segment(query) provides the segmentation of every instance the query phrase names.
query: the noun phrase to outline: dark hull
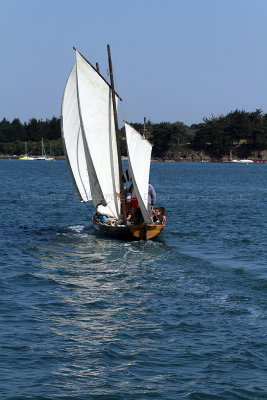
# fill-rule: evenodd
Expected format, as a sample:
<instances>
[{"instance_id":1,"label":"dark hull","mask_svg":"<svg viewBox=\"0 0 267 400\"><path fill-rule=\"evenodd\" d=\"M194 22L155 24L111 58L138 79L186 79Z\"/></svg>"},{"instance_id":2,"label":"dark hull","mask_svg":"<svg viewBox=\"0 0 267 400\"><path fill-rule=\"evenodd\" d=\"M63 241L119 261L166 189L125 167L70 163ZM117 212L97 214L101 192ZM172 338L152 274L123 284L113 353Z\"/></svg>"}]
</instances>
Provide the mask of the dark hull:
<instances>
[{"instance_id":1,"label":"dark hull","mask_svg":"<svg viewBox=\"0 0 267 400\"><path fill-rule=\"evenodd\" d=\"M95 229L100 233L115 239L130 240L136 240L128 228L129 227L122 226L116 227L118 226L112 226L102 223L95 218L95 215L92 219Z\"/></svg>"},{"instance_id":2,"label":"dark hull","mask_svg":"<svg viewBox=\"0 0 267 400\"><path fill-rule=\"evenodd\" d=\"M145 225L113 226L100 222L97 218L95 213L92 219L95 229L105 235L113 238L125 240L148 240L158 235L164 228L164 226L151 224Z\"/></svg>"}]
</instances>

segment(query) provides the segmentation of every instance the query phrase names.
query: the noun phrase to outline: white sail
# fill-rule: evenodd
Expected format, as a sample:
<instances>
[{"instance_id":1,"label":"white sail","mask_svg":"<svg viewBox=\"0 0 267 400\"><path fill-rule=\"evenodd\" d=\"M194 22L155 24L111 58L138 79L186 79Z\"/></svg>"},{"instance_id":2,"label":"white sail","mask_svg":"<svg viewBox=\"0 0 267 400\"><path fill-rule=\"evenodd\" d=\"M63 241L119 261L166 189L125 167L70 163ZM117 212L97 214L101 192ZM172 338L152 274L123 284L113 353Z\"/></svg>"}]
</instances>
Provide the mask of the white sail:
<instances>
[{"instance_id":1,"label":"white sail","mask_svg":"<svg viewBox=\"0 0 267 400\"><path fill-rule=\"evenodd\" d=\"M61 120L62 136L67 160L76 191L81 201L86 202L92 199L91 194L84 145L81 130L79 111L78 106L77 87L76 64L75 64L70 74L65 88L62 105Z\"/></svg>"},{"instance_id":2,"label":"white sail","mask_svg":"<svg viewBox=\"0 0 267 400\"><path fill-rule=\"evenodd\" d=\"M101 211L109 215L119 218L120 214L120 202L119 169L116 138L112 100L112 95L110 87L100 74L76 51L76 63L68 81L65 91L62 108L62 128L66 151L74 180L82 199L85 201L92 199L96 208L101 207ZM85 195L88 200L84 200Z\"/></svg>"},{"instance_id":3,"label":"white sail","mask_svg":"<svg viewBox=\"0 0 267 400\"><path fill-rule=\"evenodd\" d=\"M130 168L130 172L136 196L138 200L139 206L143 216L145 223L151 223L151 219L147 208L148 202L148 191L149 179L150 165L152 146L140 133L135 130L132 126L125 122L126 138L127 142L128 154L128 161Z\"/></svg>"},{"instance_id":4,"label":"white sail","mask_svg":"<svg viewBox=\"0 0 267 400\"><path fill-rule=\"evenodd\" d=\"M90 175L90 185L93 201L96 208L99 204L103 205L107 214L118 218L120 213L120 202L119 169L115 125L111 90L109 86L105 81L87 61L76 51L78 92L79 104L80 118L83 137L88 151L88 157L87 162Z\"/></svg>"}]
</instances>

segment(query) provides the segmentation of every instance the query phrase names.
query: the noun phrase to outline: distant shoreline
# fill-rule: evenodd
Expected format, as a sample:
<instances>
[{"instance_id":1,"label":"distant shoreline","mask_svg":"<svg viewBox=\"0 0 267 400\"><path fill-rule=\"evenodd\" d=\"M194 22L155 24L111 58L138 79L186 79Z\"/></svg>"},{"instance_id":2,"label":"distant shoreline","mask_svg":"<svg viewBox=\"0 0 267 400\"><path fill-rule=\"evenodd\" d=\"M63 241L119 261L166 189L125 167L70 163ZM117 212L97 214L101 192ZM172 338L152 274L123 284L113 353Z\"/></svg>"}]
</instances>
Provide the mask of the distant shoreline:
<instances>
[{"instance_id":1,"label":"distant shoreline","mask_svg":"<svg viewBox=\"0 0 267 400\"><path fill-rule=\"evenodd\" d=\"M16 156L10 155L6 155L0 154L0 159L19 159L19 158L24 156L22 155ZM55 159L65 159L65 156L52 156L51 157ZM41 155L37 156L39 155L35 155L32 157L36 158L41 157ZM49 158L50 156L48 156L46 157Z\"/></svg>"},{"instance_id":2,"label":"distant shoreline","mask_svg":"<svg viewBox=\"0 0 267 400\"><path fill-rule=\"evenodd\" d=\"M193 154L187 154L187 158L154 158L150 161L153 162L170 162L168 163L175 162L217 162L230 163L232 162L234 158L230 159L230 157L224 157L220 159L216 158L212 158L207 156L202 157L201 155L196 155L192 153ZM18 159L23 156L22 155L18 156L6 155L0 154L0 159ZM264 160L253 157L248 157L248 159L253 161L253 163L267 163L267 160ZM52 157L56 160L65 160L65 156L54 156ZM127 161L129 157L123 156L121 157L122 161ZM33 157L41 157L37 155ZM240 160L239 158L236 159Z\"/></svg>"}]
</instances>

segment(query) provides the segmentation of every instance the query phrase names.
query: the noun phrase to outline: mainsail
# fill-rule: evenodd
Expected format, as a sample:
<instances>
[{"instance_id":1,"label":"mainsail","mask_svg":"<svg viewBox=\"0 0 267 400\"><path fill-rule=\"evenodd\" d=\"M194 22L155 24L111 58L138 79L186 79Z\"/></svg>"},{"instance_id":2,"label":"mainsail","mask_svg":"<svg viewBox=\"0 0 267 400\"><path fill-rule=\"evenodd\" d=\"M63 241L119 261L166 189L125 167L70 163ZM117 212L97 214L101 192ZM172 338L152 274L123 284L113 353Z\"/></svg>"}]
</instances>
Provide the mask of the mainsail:
<instances>
[{"instance_id":1,"label":"mainsail","mask_svg":"<svg viewBox=\"0 0 267 400\"><path fill-rule=\"evenodd\" d=\"M68 79L65 89L63 98L61 115L62 133L63 142L65 149L66 156L72 178L77 194L81 201L85 202L92 200L91 195L89 179L85 155L85 151L82 137L79 112L77 90L77 85L76 62L68 78Z\"/></svg>"},{"instance_id":2,"label":"mainsail","mask_svg":"<svg viewBox=\"0 0 267 400\"><path fill-rule=\"evenodd\" d=\"M119 170L117 149L111 90L107 83L91 64L87 62L80 53L76 50L76 62L67 81L62 104L62 134L68 161L76 188L82 201L92 200L96 208L102 206L100 211L119 219L120 213L120 201Z\"/></svg>"},{"instance_id":3,"label":"mainsail","mask_svg":"<svg viewBox=\"0 0 267 400\"><path fill-rule=\"evenodd\" d=\"M127 142L128 154L128 161L130 169L130 173L140 209L142 213L145 223L151 223L151 219L147 208L148 198L148 190L149 180L150 164L152 145L137 131L130 125L125 121L126 138Z\"/></svg>"}]
</instances>

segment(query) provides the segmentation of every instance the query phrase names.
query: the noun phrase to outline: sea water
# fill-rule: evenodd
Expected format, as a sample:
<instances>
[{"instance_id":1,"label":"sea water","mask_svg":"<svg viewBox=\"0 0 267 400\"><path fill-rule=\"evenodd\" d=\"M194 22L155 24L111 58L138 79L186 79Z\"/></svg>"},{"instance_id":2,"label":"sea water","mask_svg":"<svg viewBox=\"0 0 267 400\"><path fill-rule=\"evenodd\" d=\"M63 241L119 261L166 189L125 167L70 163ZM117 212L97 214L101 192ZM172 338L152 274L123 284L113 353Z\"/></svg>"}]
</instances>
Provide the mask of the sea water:
<instances>
[{"instance_id":1,"label":"sea water","mask_svg":"<svg viewBox=\"0 0 267 400\"><path fill-rule=\"evenodd\" d=\"M151 166L151 181L157 192L157 205L166 207L167 222L165 230L156 240L146 242L129 242L110 239L96 233L91 222L93 208L80 203L75 196L65 161L46 162L41 161L0 160L1 191L0 204L0 398L4 400L170 399L221 400L248 400L267 399L267 262L266 253L267 231L267 164L189 163L175 163L153 162Z\"/></svg>"}]
</instances>

